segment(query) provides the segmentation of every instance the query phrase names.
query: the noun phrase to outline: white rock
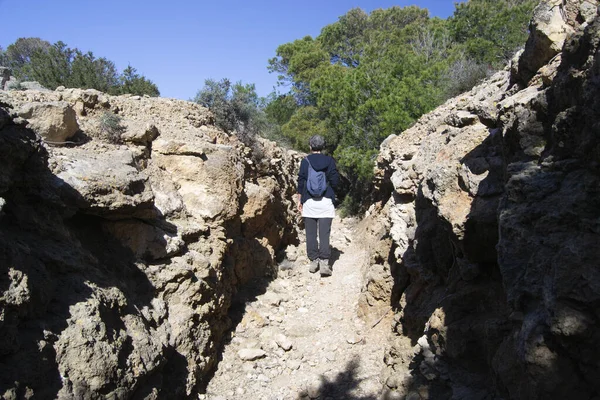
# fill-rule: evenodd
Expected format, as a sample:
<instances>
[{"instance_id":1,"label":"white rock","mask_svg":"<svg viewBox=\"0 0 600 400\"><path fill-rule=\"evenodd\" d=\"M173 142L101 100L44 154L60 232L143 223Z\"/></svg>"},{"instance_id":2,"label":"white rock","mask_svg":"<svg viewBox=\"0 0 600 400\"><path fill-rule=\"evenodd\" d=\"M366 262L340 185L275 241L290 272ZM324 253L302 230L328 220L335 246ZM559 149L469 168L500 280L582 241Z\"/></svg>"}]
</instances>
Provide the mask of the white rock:
<instances>
[{"instance_id":1,"label":"white rock","mask_svg":"<svg viewBox=\"0 0 600 400\"><path fill-rule=\"evenodd\" d=\"M355 344L361 343L363 340L364 339L360 336L356 334L355 334L346 338L347 343L354 345Z\"/></svg>"},{"instance_id":2,"label":"white rock","mask_svg":"<svg viewBox=\"0 0 600 400\"><path fill-rule=\"evenodd\" d=\"M301 365L301 361L299 360L291 360L287 363L287 367L291 370L297 370L299 369Z\"/></svg>"},{"instance_id":3,"label":"white rock","mask_svg":"<svg viewBox=\"0 0 600 400\"><path fill-rule=\"evenodd\" d=\"M285 335L281 334L278 334L275 338L275 340L278 346L279 346L286 351L292 350L293 344L290 339L288 339Z\"/></svg>"},{"instance_id":4,"label":"white rock","mask_svg":"<svg viewBox=\"0 0 600 400\"><path fill-rule=\"evenodd\" d=\"M278 307L282 300L280 296L273 292L268 292L263 295L262 300L263 303L271 306Z\"/></svg>"},{"instance_id":5,"label":"white rock","mask_svg":"<svg viewBox=\"0 0 600 400\"><path fill-rule=\"evenodd\" d=\"M266 352L264 350L260 349L256 349L250 348L252 349L242 349L237 353L240 359L244 361L252 361L266 356Z\"/></svg>"}]
</instances>

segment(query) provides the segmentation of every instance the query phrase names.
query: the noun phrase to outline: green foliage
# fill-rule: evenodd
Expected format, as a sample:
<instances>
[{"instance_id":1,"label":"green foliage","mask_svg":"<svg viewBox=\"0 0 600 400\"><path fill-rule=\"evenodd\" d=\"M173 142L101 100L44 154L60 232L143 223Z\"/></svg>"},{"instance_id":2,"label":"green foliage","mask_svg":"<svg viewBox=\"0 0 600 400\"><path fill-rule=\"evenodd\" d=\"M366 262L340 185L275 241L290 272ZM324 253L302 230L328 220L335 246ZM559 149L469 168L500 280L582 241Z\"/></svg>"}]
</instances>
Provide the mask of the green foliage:
<instances>
[{"instance_id":1,"label":"green foliage","mask_svg":"<svg viewBox=\"0 0 600 400\"><path fill-rule=\"evenodd\" d=\"M366 183L372 178L374 163L374 161L378 153L378 149L369 149L367 150L352 146L345 147L341 146L335 151L334 155L340 168L346 171L347 174L353 177L362 184Z\"/></svg>"},{"instance_id":2,"label":"green foliage","mask_svg":"<svg viewBox=\"0 0 600 400\"><path fill-rule=\"evenodd\" d=\"M328 55L321 47L319 43L314 40L308 35L302 39L279 46L276 52L277 57L270 59L268 68L269 72L278 72L279 85L286 86L292 84L292 92L295 97L298 104L303 105L314 105L315 100L310 89L310 81L318 76L319 68L329 64Z\"/></svg>"},{"instance_id":3,"label":"green foliage","mask_svg":"<svg viewBox=\"0 0 600 400\"><path fill-rule=\"evenodd\" d=\"M100 132L105 139L112 143L120 143L121 139L121 135L125 129L125 127L121 125L121 117L109 111L105 111L99 116L98 120L98 124Z\"/></svg>"},{"instance_id":4,"label":"green foliage","mask_svg":"<svg viewBox=\"0 0 600 400\"><path fill-rule=\"evenodd\" d=\"M445 73L445 79L447 83L445 90L446 97L453 97L469 90L491 74L493 71L488 65L479 63L472 59L461 57L452 63Z\"/></svg>"},{"instance_id":5,"label":"green foliage","mask_svg":"<svg viewBox=\"0 0 600 400\"><path fill-rule=\"evenodd\" d=\"M38 38L20 38L8 47L6 51L0 55L0 61L11 68L15 76L22 81L31 80L38 81L42 86L53 89L59 86L88 89L94 89L113 94L120 94L129 93L139 95L159 96L159 91L155 84L144 77L137 74L135 69L129 65L120 76L113 62L105 58L96 58L92 52L84 53L78 49L71 49L64 43L59 41L52 45Z\"/></svg>"},{"instance_id":6,"label":"green foliage","mask_svg":"<svg viewBox=\"0 0 600 400\"><path fill-rule=\"evenodd\" d=\"M7 47L2 64L3 65L11 68L13 75L20 80L22 77L22 70L31 60L31 56L38 51L46 51L51 47L50 43L39 38L19 38L12 44Z\"/></svg>"},{"instance_id":7,"label":"green foliage","mask_svg":"<svg viewBox=\"0 0 600 400\"><path fill-rule=\"evenodd\" d=\"M265 101L263 108L265 112L267 120L271 123L281 126L287 123L298 108L298 106L293 96L289 94L282 95L278 95L273 91Z\"/></svg>"},{"instance_id":8,"label":"green foliage","mask_svg":"<svg viewBox=\"0 0 600 400\"><path fill-rule=\"evenodd\" d=\"M129 65L118 78L118 84L114 86L112 92L116 94L127 94L127 93L135 95L147 95L151 97L156 97L160 95L158 88L154 83L143 76L137 74L137 70L130 65Z\"/></svg>"},{"instance_id":9,"label":"green foliage","mask_svg":"<svg viewBox=\"0 0 600 400\"><path fill-rule=\"evenodd\" d=\"M8 58L6 54L6 52L0 45L0 66L7 66L8 62Z\"/></svg>"},{"instance_id":10,"label":"green foliage","mask_svg":"<svg viewBox=\"0 0 600 400\"><path fill-rule=\"evenodd\" d=\"M299 150L307 150L306 139L316 132L325 136L342 172L352 183L351 192L362 193L371 178L375 156L382 141L391 134L397 134L408 128L422 115L444 102L447 98L468 90L503 64L516 48L525 42L528 22L535 0L471 0L456 4L456 11L451 19L429 18L428 11L415 6L373 10L370 14L356 8L341 16L338 21L323 28L316 38L306 37L279 46L273 59L269 60L269 71L278 73L279 85L291 87L288 96L272 98L265 108L270 122L281 126L281 131Z\"/></svg>"},{"instance_id":11,"label":"green foliage","mask_svg":"<svg viewBox=\"0 0 600 400\"><path fill-rule=\"evenodd\" d=\"M343 218L359 214L361 210L362 202L361 196L346 195L343 199L339 207L338 207L340 215Z\"/></svg>"},{"instance_id":12,"label":"green foliage","mask_svg":"<svg viewBox=\"0 0 600 400\"><path fill-rule=\"evenodd\" d=\"M525 43L527 36L528 21L531 17L533 8L537 5L538 1L534 0L471 0L467 2L457 3L455 11L450 20L454 40L462 45L467 55L478 63L489 63L496 67L502 67L512 56L517 49Z\"/></svg>"},{"instance_id":13,"label":"green foliage","mask_svg":"<svg viewBox=\"0 0 600 400\"><path fill-rule=\"evenodd\" d=\"M96 59L91 51L85 54L75 49L73 58L70 65L70 74L67 79L64 86L82 88L93 88L105 92L111 91L118 83L118 75L114 63L104 58Z\"/></svg>"},{"instance_id":14,"label":"green foliage","mask_svg":"<svg viewBox=\"0 0 600 400\"><path fill-rule=\"evenodd\" d=\"M319 116L317 108L313 106L307 106L299 109L282 128L283 135L290 140L294 148L307 152L310 150L308 143L310 137L316 134L323 135L328 143L328 134L325 123Z\"/></svg>"},{"instance_id":15,"label":"green foliage","mask_svg":"<svg viewBox=\"0 0 600 400\"><path fill-rule=\"evenodd\" d=\"M46 49L38 48L31 53L28 62L23 65L20 74L22 80L33 80L37 81L43 86L54 90L57 87L62 85L67 86L71 74L70 67L75 55L75 51L67 47L65 43L60 41Z\"/></svg>"},{"instance_id":16,"label":"green foliage","mask_svg":"<svg viewBox=\"0 0 600 400\"><path fill-rule=\"evenodd\" d=\"M235 132L238 137L246 144L250 144L258 132L265 127L266 121L266 117L263 111L259 107L259 99L256 93L254 84L243 84L239 82L232 84L226 77L218 81L211 79L206 80L203 88L199 90L193 101L210 109L213 113L215 117L215 124L224 131L230 133Z\"/></svg>"}]
</instances>

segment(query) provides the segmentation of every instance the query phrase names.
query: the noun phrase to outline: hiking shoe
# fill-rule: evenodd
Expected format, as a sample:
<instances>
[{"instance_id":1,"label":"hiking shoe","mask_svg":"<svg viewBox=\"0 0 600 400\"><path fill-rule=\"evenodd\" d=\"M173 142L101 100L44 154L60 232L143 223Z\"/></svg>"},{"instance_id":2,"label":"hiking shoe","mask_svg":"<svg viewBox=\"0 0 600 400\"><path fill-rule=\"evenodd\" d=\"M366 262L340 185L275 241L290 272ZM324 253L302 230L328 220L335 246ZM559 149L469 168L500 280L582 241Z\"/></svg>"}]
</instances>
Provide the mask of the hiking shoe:
<instances>
[{"instance_id":1,"label":"hiking shoe","mask_svg":"<svg viewBox=\"0 0 600 400\"><path fill-rule=\"evenodd\" d=\"M318 258L311 261L310 262L309 271L310 273L314 273L318 271L319 269L319 260Z\"/></svg>"},{"instance_id":2,"label":"hiking shoe","mask_svg":"<svg viewBox=\"0 0 600 400\"><path fill-rule=\"evenodd\" d=\"M330 266L329 265L329 260L320 260L323 265L321 266L320 271L320 275L323 277L327 277L332 275L332 270Z\"/></svg>"}]
</instances>

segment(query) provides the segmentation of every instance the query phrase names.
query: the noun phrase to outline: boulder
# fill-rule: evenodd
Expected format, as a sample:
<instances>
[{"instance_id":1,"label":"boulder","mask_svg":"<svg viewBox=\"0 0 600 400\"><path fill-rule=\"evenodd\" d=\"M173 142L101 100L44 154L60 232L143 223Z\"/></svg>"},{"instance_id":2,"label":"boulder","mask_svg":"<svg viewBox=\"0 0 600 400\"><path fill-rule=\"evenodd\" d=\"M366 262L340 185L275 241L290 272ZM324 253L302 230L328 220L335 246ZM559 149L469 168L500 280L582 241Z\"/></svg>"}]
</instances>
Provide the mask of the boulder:
<instances>
[{"instance_id":1,"label":"boulder","mask_svg":"<svg viewBox=\"0 0 600 400\"><path fill-rule=\"evenodd\" d=\"M19 84L22 90L27 90L46 91L50 91L50 90L41 85L39 82L35 81L24 81Z\"/></svg>"},{"instance_id":2,"label":"boulder","mask_svg":"<svg viewBox=\"0 0 600 400\"><path fill-rule=\"evenodd\" d=\"M55 185L64 193L65 197L73 204L89 213L103 215L133 213L137 216L153 215L153 194L148 184L148 176L144 173L137 170L133 153L126 150L100 151L92 150L75 149L71 151L57 151L53 164L53 170L57 178Z\"/></svg>"},{"instance_id":3,"label":"boulder","mask_svg":"<svg viewBox=\"0 0 600 400\"><path fill-rule=\"evenodd\" d=\"M33 130L45 140L58 143L63 142L72 137L79 129L75 112L69 103L61 101L56 102L32 103L23 104L18 112L19 117L27 120L29 128Z\"/></svg>"},{"instance_id":4,"label":"boulder","mask_svg":"<svg viewBox=\"0 0 600 400\"><path fill-rule=\"evenodd\" d=\"M136 121L126 121L124 124L125 129L121 134L121 140L125 142L130 142L136 144L145 145L151 142L159 136L158 128L154 124L150 123L140 123Z\"/></svg>"},{"instance_id":5,"label":"boulder","mask_svg":"<svg viewBox=\"0 0 600 400\"><path fill-rule=\"evenodd\" d=\"M566 37L574 31L565 19L564 15L563 0L553 0L549 1L543 1L534 9L534 16L530 25L530 35L527 41L524 51L519 60L519 71L521 75L521 79L525 82L529 81L537 71L541 67L561 51Z\"/></svg>"}]
</instances>

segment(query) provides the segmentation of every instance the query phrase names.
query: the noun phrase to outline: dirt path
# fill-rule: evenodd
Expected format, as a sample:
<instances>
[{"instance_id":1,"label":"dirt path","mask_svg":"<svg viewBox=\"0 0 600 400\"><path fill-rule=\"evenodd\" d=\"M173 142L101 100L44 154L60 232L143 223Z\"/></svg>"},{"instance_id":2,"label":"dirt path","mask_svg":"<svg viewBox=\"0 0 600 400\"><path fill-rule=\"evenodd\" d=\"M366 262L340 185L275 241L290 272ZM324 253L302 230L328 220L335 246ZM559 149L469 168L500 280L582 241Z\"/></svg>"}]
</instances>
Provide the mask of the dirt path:
<instances>
[{"instance_id":1,"label":"dirt path","mask_svg":"<svg viewBox=\"0 0 600 400\"><path fill-rule=\"evenodd\" d=\"M355 221L335 218L332 229L332 246L337 259L333 266L333 276L326 278L308 272L308 261L305 256L304 242L300 246L295 262L286 261L281 267L278 278L271 282L265 292L246 304L243 317L237 327L229 344L225 347L222 360L202 399L214 400L249 399L377 399L382 387L380 377L385 339L389 324L383 322L374 327L368 326L356 316L358 298L361 290L361 268L366 260L367 252L353 243Z\"/></svg>"}]
</instances>

